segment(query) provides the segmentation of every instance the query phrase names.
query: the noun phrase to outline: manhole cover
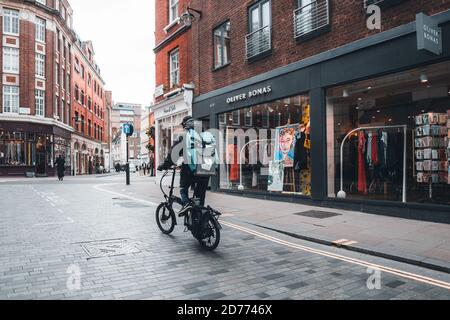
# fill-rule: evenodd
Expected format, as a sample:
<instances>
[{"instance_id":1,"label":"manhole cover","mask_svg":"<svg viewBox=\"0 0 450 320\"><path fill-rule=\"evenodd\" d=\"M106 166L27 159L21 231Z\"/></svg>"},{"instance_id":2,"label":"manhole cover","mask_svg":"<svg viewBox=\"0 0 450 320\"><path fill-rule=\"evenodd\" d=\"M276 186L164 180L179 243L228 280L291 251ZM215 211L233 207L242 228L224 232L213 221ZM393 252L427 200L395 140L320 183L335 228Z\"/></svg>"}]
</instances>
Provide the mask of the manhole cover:
<instances>
[{"instance_id":1,"label":"manhole cover","mask_svg":"<svg viewBox=\"0 0 450 320\"><path fill-rule=\"evenodd\" d=\"M295 215L313 218L320 219L326 219L334 217L341 216L341 214L337 214L332 212L320 211L305 211L307 212L297 213Z\"/></svg>"},{"instance_id":2,"label":"manhole cover","mask_svg":"<svg viewBox=\"0 0 450 320\"><path fill-rule=\"evenodd\" d=\"M82 247L89 257L89 259L116 256L131 254L141 252L138 242L130 239L118 239L114 240L103 240L90 242L80 243Z\"/></svg>"}]
</instances>

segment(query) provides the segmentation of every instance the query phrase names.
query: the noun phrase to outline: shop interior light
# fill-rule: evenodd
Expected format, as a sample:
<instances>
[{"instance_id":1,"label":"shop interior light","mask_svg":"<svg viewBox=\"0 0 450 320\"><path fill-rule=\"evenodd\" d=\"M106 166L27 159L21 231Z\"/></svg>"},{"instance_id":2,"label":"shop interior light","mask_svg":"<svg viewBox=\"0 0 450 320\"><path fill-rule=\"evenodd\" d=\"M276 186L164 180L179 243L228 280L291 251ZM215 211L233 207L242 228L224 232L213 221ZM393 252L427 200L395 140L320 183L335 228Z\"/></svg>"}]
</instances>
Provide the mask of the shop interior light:
<instances>
[{"instance_id":1,"label":"shop interior light","mask_svg":"<svg viewBox=\"0 0 450 320\"><path fill-rule=\"evenodd\" d=\"M273 113L274 111L274 109L270 107L268 109L270 113Z\"/></svg>"},{"instance_id":2,"label":"shop interior light","mask_svg":"<svg viewBox=\"0 0 450 320\"><path fill-rule=\"evenodd\" d=\"M349 93L347 89L344 89L343 92L343 97L345 98L349 97Z\"/></svg>"},{"instance_id":3,"label":"shop interior light","mask_svg":"<svg viewBox=\"0 0 450 320\"><path fill-rule=\"evenodd\" d=\"M426 73L422 73L420 76L420 82L423 83L427 83L429 82L428 75L427 77Z\"/></svg>"},{"instance_id":4,"label":"shop interior light","mask_svg":"<svg viewBox=\"0 0 450 320\"><path fill-rule=\"evenodd\" d=\"M367 90L371 90L372 88L372 86L368 86Z\"/></svg>"}]
</instances>

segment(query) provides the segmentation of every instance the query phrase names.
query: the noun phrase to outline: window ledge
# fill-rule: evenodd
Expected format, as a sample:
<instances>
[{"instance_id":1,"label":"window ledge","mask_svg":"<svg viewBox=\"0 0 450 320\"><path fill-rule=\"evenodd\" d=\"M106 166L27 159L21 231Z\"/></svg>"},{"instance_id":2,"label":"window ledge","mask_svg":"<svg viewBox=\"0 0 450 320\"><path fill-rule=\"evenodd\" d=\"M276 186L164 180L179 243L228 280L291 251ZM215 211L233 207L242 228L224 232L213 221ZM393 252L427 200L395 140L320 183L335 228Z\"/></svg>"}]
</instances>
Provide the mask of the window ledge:
<instances>
[{"instance_id":1,"label":"window ledge","mask_svg":"<svg viewBox=\"0 0 450 320\"><path fill-rule=\"evenodd\" d=\"M175 89L165 94L164 95L165 98L173 96L181 92L183 90L180 88L176 88L178 89Z\"/></svg>"},{"instance_id":2,"label":"window ledge","mask_svg":"<svg viewBox=\"0 0 450 320\"><path fill-rule=\"evenodd\" d=\"M16 37L18 38L20 34L21 33L17 33L17 34L4 31L3 30L3 35Z\"/></svg>"},{"instance_id":3,"label":"window ledge","mask_svg":"<svg viewBox=\"0 0 450 320\"><path fill-rule=\"evenodd\" d=\"M229 62L223 65L218 67L213 67L212 72L215 72L225 68L229 66L230 64L231 66L231 62Z\"/></svg>"},{"instance_id":4,"label":"window ledge","mask_svg":"<svg viewBox=\"0 0 450 320\"><path fill-rule=\"evenodd\" d=\"M180 18L178 16L176 19L171 22L163 29L165 33L169 33L168 32L172 27L176 25L180 22Z\"/></svg>"}]
</instances>

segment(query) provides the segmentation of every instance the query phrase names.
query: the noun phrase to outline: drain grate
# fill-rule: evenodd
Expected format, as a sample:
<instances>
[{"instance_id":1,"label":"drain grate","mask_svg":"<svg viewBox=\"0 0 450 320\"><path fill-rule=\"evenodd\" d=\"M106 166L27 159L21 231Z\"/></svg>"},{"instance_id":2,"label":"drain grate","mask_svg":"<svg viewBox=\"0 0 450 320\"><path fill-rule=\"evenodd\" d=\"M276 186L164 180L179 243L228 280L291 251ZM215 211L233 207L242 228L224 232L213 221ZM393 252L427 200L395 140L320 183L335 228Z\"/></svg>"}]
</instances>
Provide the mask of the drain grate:
<instances>
[{"instance_id":1,"label":"drain grate","mask_svg":"<svg viewBox=\"0 0 450 320\"><path fill-rule=\"evenodd\" d=\"M305 211L307 212L295 213L295 215L313 218L320 219L326 219L334 217L341 216L341 214L333 213L334 212L318 211Z\"/></svg>"},{"instance_id":2,"label":"drain grate","mask_svg":"<svg viewBox=\"0 0 450 320\"><path fill-rule=\"evenodd\" d=\"M129 239L117 239L113 240L103 240L90 242L80 243L83 249L89 257L89 259L97 258L118 256L137 253L142 252L139 248L139 242Z\"/></svg>"}]
</instances>

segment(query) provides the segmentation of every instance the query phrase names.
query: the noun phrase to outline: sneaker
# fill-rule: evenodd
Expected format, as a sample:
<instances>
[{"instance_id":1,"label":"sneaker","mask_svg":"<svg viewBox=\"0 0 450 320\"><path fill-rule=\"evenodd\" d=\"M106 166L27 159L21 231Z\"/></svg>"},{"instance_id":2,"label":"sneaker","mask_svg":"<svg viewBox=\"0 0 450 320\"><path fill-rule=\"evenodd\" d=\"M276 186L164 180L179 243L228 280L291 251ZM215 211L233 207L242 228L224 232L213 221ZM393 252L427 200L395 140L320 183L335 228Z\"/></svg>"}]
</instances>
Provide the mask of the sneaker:
<instances>
[{"instance_id":1,"label":"sneaker","mask_svg":"<svg viewBox=\"0 0 450 320\"><path fill-rule=\"evenodd\" d=\"M181 209L179 213L180 218L181 217L183 216L192 209L192 208L191 204L187 203L189 204L185 204Z\"/></svg>"}]
</instances>

